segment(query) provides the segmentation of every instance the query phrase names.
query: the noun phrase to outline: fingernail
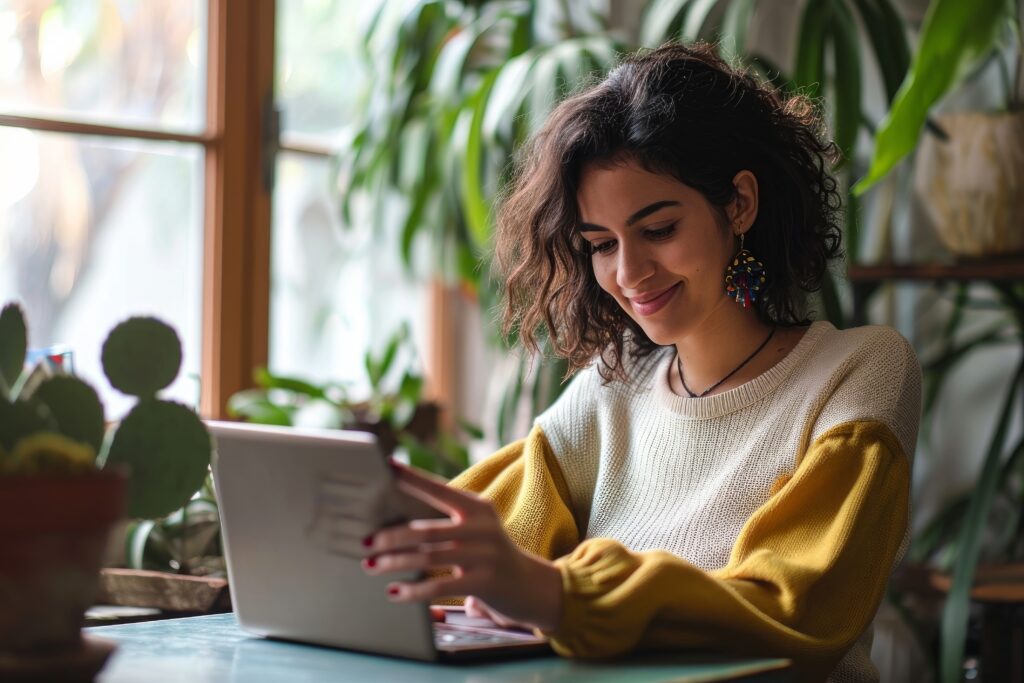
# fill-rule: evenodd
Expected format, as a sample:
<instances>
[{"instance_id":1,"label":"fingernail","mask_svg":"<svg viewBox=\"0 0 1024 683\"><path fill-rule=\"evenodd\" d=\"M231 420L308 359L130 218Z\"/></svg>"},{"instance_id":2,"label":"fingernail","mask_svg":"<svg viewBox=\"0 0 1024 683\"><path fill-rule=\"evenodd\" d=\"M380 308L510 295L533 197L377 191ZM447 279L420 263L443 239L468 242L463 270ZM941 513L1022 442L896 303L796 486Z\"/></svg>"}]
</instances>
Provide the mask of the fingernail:
<instances>
[{"instance_id":1,"label":"fingernail","mask_svg":"<svg viewBox=\"0 0 1024 683\"><path fill-rule=\"evenodd\" d=\"M365 565L369 568L372 568L376 566L377 561L375 557L369 557L364 560Z\"/></svg>"},{"instance_id":2,"label":"fingernail","mask_svg":"<svg viewBox=\"0 0 1024 683\"><path fill-rule=\"evenodd\" d=\"M392 597L398 596L401 590L396 586L389 586L387 589L388 595Z\"/></svg>"},{"instance_id":3,"label":"fingernail","mask_svg":"<svg viewBox=\"0 0 1024 683\"><path fill-rule=\"evenodd\" d=\"M373 545L374 536L375 535L371 534L367 536L361 541L363 546L368 548Z\"/></svg>"}]
</instances>

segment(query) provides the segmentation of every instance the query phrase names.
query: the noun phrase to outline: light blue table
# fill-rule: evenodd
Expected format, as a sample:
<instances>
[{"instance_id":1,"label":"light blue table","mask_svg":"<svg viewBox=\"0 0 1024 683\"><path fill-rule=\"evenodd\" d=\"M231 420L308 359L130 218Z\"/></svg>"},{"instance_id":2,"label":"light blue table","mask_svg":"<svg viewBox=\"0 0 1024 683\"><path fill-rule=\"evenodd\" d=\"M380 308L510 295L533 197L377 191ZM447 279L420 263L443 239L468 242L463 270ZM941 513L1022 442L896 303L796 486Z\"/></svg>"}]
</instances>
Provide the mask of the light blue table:
<instances>
[{"instance_id":1,"label":"light blue table","mask_svg":"<svg viewBox=\"0 0 1024 683\"><path fill-rule=\"evenodd\" d=\"M308 683L351 681L430 683L545 683L550 682L607 683L703 683L713 681L790 681L787 659L727 660L696 656L668 656L633 658L613 663L587 663L551 657L482 664L428 664L271 640L249 635L238 628L233 613L86 629L89 634L118 642L118 648L98 678L98 683L176 682L203 683L211 682L263 683L273 681Z\"/></svg>"}]
</instances>

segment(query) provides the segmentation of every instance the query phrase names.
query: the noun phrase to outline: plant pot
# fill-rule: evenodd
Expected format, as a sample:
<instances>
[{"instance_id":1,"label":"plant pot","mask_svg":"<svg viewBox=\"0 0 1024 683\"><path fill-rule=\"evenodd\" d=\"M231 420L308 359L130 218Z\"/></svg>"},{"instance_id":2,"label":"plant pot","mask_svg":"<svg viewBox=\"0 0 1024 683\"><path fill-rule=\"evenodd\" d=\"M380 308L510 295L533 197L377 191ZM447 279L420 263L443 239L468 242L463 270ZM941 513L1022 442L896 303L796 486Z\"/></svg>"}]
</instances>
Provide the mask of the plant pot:
<instances>
[{"instance_id":1,"label":"plant pot","mask_svg":"<svg viewBox=\"0 0 1024 683\"><path fill-rule=\"evenodd\" d=\"M0 476L0 605L0 653L29 654L70 652L80 647L84 611L93 604L97 589L100 566L112 526L124 513L126 479L120 472L98 471L94 473L63 476Z\"/></svg>"},{"instance_id":2,"label":"plant pot","mask_svg":"<svg viewBox=\"0 0 1024 683\"><path fill-rule=\"evenodd\" d=\"M937 116L937 124L950 136L947 142L932 134L925 134L918 149L915 172L915 188L943 244L956 256L979 257L1024 253L1024 112L993 114L967 112Z\"/></svg>"}]
</instances>

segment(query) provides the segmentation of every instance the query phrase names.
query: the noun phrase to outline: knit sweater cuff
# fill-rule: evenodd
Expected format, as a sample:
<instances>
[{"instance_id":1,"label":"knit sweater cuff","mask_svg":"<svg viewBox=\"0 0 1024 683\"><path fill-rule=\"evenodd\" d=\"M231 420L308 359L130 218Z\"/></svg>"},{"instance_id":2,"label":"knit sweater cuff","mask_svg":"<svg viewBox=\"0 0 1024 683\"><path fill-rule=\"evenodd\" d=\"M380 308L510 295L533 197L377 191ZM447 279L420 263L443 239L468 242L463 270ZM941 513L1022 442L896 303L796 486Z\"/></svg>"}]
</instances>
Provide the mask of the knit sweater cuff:
<instances>
[{"instance_id":1,"label":"knit sweater cuff","mask_svg":"<svg viewBox=\"0 0 1024 683\"><path fill-rule=\"evenodd\" d=\"M636 644L629 639L629 634L640 631L609 617L616 611L607 603L616 601L615 588L625 582L640 566L640 559L611 539L592 539L577 547L573 553L558 559L554 563L561 573L562 583L562 610L558 628L542 633L550 639L553 649L561 655L578 657L599 656L613 656L630 650ZM619 610L619 619L629 619Z\"/></svg>"}]
</instances>

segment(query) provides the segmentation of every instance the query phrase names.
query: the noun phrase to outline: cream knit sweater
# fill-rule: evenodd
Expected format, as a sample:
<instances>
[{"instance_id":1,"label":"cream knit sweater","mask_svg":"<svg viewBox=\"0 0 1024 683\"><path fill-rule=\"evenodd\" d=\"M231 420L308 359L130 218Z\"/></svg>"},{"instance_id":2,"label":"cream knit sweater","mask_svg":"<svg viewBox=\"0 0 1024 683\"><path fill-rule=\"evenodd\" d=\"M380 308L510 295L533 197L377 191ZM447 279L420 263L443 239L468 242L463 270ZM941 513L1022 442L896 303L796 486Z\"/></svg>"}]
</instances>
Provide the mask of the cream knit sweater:
<instances>
[{"instance_id":1,"label":"cream knit sweater","mask_svg":"<svg viewBox=\"0 0 1024 683\"><path fill-rule=\"evenodd\" d=\"M595 366L583 371L550 409L538 418L531 435L472 468L452 483L492 499L512 537L526 549L555 560L563 573L564 611L561 625L550 634L558 652L575 656L608 656L636 649L695 648L792 657L801 680L877 681L869 656L872 622L890 572L906 545L910 471L920 412L920 368L911 346L891 328L867 327L838 331L828 322L815 322L785 359L757 378L722 394L694 399L675 396L668 384L671 347L635 363L629 382L602 383Z\"/></svg>"}]
</instances>

